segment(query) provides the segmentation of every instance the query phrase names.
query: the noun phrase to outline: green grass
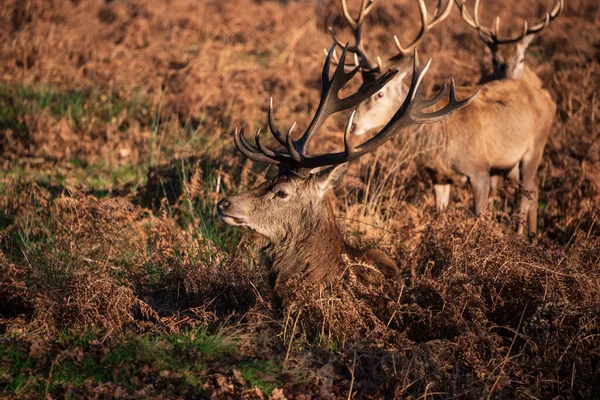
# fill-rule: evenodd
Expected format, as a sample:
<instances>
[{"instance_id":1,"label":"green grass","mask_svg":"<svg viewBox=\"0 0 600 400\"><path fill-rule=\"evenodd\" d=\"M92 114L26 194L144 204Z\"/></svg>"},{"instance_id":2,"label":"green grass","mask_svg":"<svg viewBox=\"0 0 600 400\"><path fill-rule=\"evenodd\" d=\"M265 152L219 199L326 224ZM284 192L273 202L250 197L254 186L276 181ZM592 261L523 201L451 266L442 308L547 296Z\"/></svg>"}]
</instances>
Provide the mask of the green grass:
<instances>
[{"instance_id":1,"label":"green grass","mask_svg":"<svg viewBox=\"0 0 600 400\"><path fill-rule=\"evenodd\" d=\"M216 193L219 178L217 169L206 160L201 167L202 171L201 193L197 193L194 198L186 197L178 211L179 222L184 230L190 229L195 238L199 238L213 242L221 249L230 250L236 247L239 243L241 236L241 230L222 223L215 214L215 206L210 199L209 193ZM192 171L192 166L185 160L176 160L176 162L174 166L179 186L183 188L185 183L190 182ZM162 196L167 197L166 193L172 188L167 187L170 182L161 182ZM168 209L169 213L174 217L174 210Z\"/></svg>"},{"instance_id":2,"label":"green grass","mask_svg":"<svg viewBox=\"0 0 600 400\"><path fill-rule=\"evenodd\" d=\"M149 106L143 102L140 92L131 98L123 98L116 91L104 93L89 89L59 89L52 86L39 85L35 86L10 85L0 84L0 129L10 129L17 132L25 132L26 128L23 118L27 115L35 115L47 109L51 117L58 119L65 117L72 121L76 129L91 124L95 121L106 123L120 122L118 128L123 131L129 127L132 119L147 121L149 114Z\"/></svg>"},{"instance_id":3,"label":"green grass","mask_svg":"<svg viewBox=\"0 0 600 400\"><path fill-rule=\"evenodd\" d=\"M47 388L49 394L56 395L73 388L81 387L90 381L97 384L109 382L118 384L127 389L139 389L137 382L151 376L156 377L167 371L173 379L191 387L197 394L202 392L201 383L206 380L207 367L203 359L231 354L236 351L235 339L218 335L211 335L200 328L186 330L178 334L151 334L140 336L132 336L106 344L100 342L101 335L97 332L88 332L78 335L62 332L53 343L46 343L44 350L32 355L30 344L11 339L0 343L0 396L15 394L22 390L30 394L43 395ZM252 369L248 369L249 383L259 382ZM265 364L268 371L276 370L274 366Z\"/></svg>"},{"instance_id":4,"label":"green grass","mask_svg":"<svg viewBox=\"0 0 600 400\"><path fill-rule=\"evenodd\" d=\"M7 181L20 182L33 180L39 185L46 188L55 187L61 189L68 183L75 189L94 192L98 198L105 197L115 190L121 190L125 188L130 192L135 192L147 182L147 165L112 165L100 161L96 163L84 163L77 159L70 159L67 166L48 169L44 169L32 167L28 168L18 165L0 171L0 188L5 187Z\"/></svg>"},{"instance_id":5,"label":"green grass","mask_svg":"<svg viewBox=\"0 0 600 400\"><path fill-rule=\"evenodd\" d=\"M175 349L192 349L205 356L217 357L225 354L234 352L235 348L235 342L223 336L215 335L210 335L205 331L201 329L193 329L177 334L168 335L169 342L173 345Z\"/></svg>"},{"instance_id":6,"label":"green grass","mask_svg":"<svg viewBox=\"0 0 600 400\"><path fill-rule=\"evenodd\" d=\"M255 360L239 364L238 367L245 381L252 387L257 387L262 391L265 396L269 396L275 388L282 383L279 375L282 371L281 367L275 360Z\"/></svg>"}]
</instances>

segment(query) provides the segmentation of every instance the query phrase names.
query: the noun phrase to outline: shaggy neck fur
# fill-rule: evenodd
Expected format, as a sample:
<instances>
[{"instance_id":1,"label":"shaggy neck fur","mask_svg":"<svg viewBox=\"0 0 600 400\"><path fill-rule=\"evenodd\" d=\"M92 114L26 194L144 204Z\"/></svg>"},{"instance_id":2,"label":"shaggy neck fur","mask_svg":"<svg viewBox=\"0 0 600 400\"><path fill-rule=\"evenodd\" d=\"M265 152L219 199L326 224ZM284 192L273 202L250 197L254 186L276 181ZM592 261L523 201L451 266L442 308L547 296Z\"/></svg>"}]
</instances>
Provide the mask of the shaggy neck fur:
<instances>
[{"instance_id":1,"label":"shaggy neck fur","mask_svg":"<svg viewBox=\"0 0 600 400\"><path fill-rule=\"evenodd\" d=\"M312 282L321 282L332 274L339 273L344 265L341 254L349 252L349 247L344 241L336 224L330 200L326 198L322 200L325 204L315 207L302 216L303 226L293 227L288 227L287 234L283 240L267 245L263 250L268 271L269 283L278 297L282 297L285 284L292 277L302 276Z\"/></svg>"}]
</instances>

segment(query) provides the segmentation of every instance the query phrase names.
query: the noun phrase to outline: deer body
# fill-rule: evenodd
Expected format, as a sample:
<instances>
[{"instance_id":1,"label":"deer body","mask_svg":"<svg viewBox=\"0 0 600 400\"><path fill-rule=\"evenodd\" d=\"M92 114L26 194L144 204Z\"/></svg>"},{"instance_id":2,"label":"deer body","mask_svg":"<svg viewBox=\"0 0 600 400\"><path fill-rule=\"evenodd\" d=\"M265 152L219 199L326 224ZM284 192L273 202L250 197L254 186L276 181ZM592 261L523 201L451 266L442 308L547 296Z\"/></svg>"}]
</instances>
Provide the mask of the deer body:
<instances>
[{"instance_id":1,"label":"deer body","mask_svg":"<svg viewBox=\"0 0 600 400\"><path fill-rule=\"evenodd\" d=\"M479 87L480 93L470 106L457 112L438 123L419 126L406 131L397 139L398 146L402 148L409 154L417 154L416 161L418 166L427 170L431 177L434 185L436 207L437 211L444 211L449 203L450 185L468 178L472 186L475 214L479 215L486 209L488 198L496 176L507 176L515 180L520 180L525 192L521 199L520 211L527 219L530 232L535 232L537 224L537 189L534 179L556 112L556 106L547 91L518 79L493 80ZM386 121L377 118L382 112L373 113L383 99L376 94L359 106L353 133L362 134L382 125ZM402 102L402 97L389 97L386 106L392 109ZM474 88L458 88L458 95L473 92ZM396 84L394 79L389 85Z\"/></svg>"},{"instance_id":2,"label":"deer body","mask_svg":"<svg viewBox=\"0 0 600 400\"><path fill-rule=\"evenodd\" d=\"M557 108L547 92L519 80L492 81L481 87L481 93L468 109L464 109L435 124L421 126L402 136L400 145L410 146L418 156L416 162L431 174L436 196L436 209L444 211L449 202L450 184L465 176L471 182L474 198L476 216L485 210L492 183L492 176L519 173L525 194L521 200L520 212L527 217L530 232L535 232L537 224L537 189L534 179L552 123ZM517 90L521 96L511 96Z\"/></svg>"},{"instance_id":3,"label":"deer body","mask_svg":"<svg viewBox=\"0 0 600 400\"><path fill-rule=\"evenodd\" d=\"M341 180L347 167L347 163L332 170L314 175L306 179L297 176L290 172L282 174L265 182L256 188L228 198L219 203L219 210L222 220L232 225L249 227L268 238L269 244L262 249L264 263L267 269L269 284L273 288L277 301L283 298L285 293L285 283L294 277L301 276L311 282L323 282L330 277L341 275L346 267L343 255L347 255L351 261L361 261L374 266L374 274L378 273L388 278L397 277L398 269L394 261L382 252L375 249L365 250L356 249L345 242L336 222L332 206L327 191ZM363 276L368 282L377 278Z\"/></svg>"},{"instance_id":4,"label":"deer body","mask_svg":"<svg viewBox=\"0 0 600 400\"><path fill-rule=\"evenodd\" d=\"M490 191L497 183L497 177L501 175L520 181L523 189L519 209L522 218L526 219L530 233L537 232L537 200L538 192L534 180L556 111L556 106L542 86L541 81L524 63L524 54L534 35L548 25L549 21L557 16L562 9L563 4L560 0L545 20L529 28L526 23L521 38L502 41L497 36L499 21L493 30L480 27L477 11L480 0L476 0L474 17L470 16L462 0L455 0L459 7L463 18L469 25L477 29L493 55L494 79L478 86L481 92L472 105L435 124L413 128L411 132L405 132L400 141L410 154L418 154L417 163L428 170L433 180L437 211L443 211L448 207L451 183L465 177L471 182L474 199L474 211L477 216L486 209ZM406 85L400 77L406 74L406 64L407 52L395 37L398 54L390 59L391 67L400 70L396 78L378 92L358 106L352 134L362 135L385 124L387 116L403 102ZM348 25L352 28L356 42L351 48L359 60L365 82L376 79L383 70L379 57L377 65L370 60L361 41L361 28L366 15L372 7L372 2L363 2L356 20L347 12L346 1L342 0L342 5ZM423 1L419 0L422 24L420 32L412 46L419 42L426 32L448 16L453 1L448 2L444 12L440 0L431 22ZM524 224L520 223L518 232L523 232Z\"/></svg>"},{"instance_id":5,"label":"deer body","mask_svg":"<svg viewBox=\"0 0 600 400\"><path fill-rule=\"evenodd\" d=\"M329 78L329 68L335 47L335 43L327 55L322 74L321 101L310 124L300 139L294 140L291 134L296 124L294 122L285 135L278 130L273 119L272 101L269 105L268 126L274 137L285 150L273 150L260 143L260 129L255 136L255 145L245 139L243 129L234 132L234 141L239 151L252 160L266 162L279 168L275 176L253 189L221 200L217 205L218 214L224 223L249 228L266 237L270 244L263 249L268 270L269 281L275 292L275 300L283 299L286 283L293 277L298 276L318 284L333 274L340 275L345 267L344 255L351 259L373 264L373 271L390 278L397 275L398 269L394 262L378 250L361 251L348 245L337 227L331 205L326 194L342 180L350 161L355 160L386 143L405 128L415 125L438 121L469 104L475 96L462 101L457 100L453 82L450 88L450 101L444 108L426 114L425 109L436 104L445 92L446 87L432 100L423 99L417 90L429 66L429 62L421 69L415 50L412 81L405 100L378 134L356 147L350 145L349 136L354 114L350 118L344 133L344 148L342 152L313 155L306 154L307 144L330 114L354 107L365 99L377 92L394 77L395 71L384 74L346 98L339 98L340 89L358 72L358 68L348 73L344 71L343 66L347 51L345 47L333 76ZM368 282L374 280L371 273L358 275Z\"/></svg>"}]
</instances>

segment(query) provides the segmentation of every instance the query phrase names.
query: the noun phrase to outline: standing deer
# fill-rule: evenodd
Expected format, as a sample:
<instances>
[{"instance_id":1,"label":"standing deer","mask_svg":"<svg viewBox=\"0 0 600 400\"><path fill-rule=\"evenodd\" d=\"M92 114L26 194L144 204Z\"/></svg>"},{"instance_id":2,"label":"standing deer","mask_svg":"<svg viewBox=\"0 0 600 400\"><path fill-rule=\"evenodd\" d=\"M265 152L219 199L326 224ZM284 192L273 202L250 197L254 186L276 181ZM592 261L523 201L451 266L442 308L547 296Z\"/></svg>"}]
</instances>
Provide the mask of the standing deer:
<instances>
[{"instance_id":1,"label":"standing deer","mask_svg":"<svg viewBox=\"0 0 600 400\"><path fill-rule=\"evenodd\" d=\"M525 65L525 52L537 33L541 32L554 19L561 13L564 7L564 0L557 0L551 11L547 13L544 19L530 27L525 20L521 34L513 38L499 39L500 27L500 17L496 16L493 29L480 25L479 6L480 0L475 1L473 16L468 12L464 0L455 0L462 18L466 24L478 32L482 40L490 50L492 57L493 73L493 79L521 79L534 87L542 88L543 84L539 77ZM518 164L505 176L510 180L518 182L519 178L519 166ZM495 190L498 183L496 176L492 178L492 190Z\"/></svg>"},{"instance_id":2,"label":"standing deer","mask_svg":"<svg viewBox=\"0 0 600 400\"><path fill-rule=\"evenodd\" d=\"M504 79L488 82L479 86L481 93L470 106L435 124L424 125L404 132L398 140L408 153L417 155L416 163L428 171L434 184L436 209L441 212L448 207L451 184L468 178L472 187L475 215L479 216L486 208L493 182L496 175L519 174L523 189L520 199L519 213L528 225L529 233L535 233L537 229L537 212L538 190L534 180L556 111L556 106L547 92L537 85L514 79ZM353 135L361 135L385 124L387 115L404 101L402 95L380 97L380 91L358 106L352 129ZM371 10L372 1L363 1L356 20L347 11L346 2L342 0L344 14L353 31L356 42L349 50L355 53L360 67L370 75L366 82L376 79L383 73L381 67L376 68L372 66L361 42L361 30L366 14ZM422 0L419 0L422 18L421 33L426 32L428 18ZM436 23L445 15L439 2L432 24ZM473 92L474 88L459 89L459 94ZM521 221L517 230L522 234L526 225ZM396 38L397 47L401 49Z\"/></svg>"},{"instance_id":3,"label":"standing deer","mask_svg":"<svg viewBox=\"0 0 600 400\"><path fill-rule=\"evenodd\" d=\"M285 135L277 128L273 119L272 99L269 104L268 123L272 135L286 150L271 150L260 141L260 129L256 132L254 145L245 140L243 124L240 131L234 130L234 142L240 152L251 160L265 162L279 167L275 176L253 189L221 200L217 205L218 214L223 222L230 225L247 227L266 237L270 243L263 250L267 262L269 281L275 292L275 298L280 300L284 296L285 284L291 277L302 276L314 283L320 282L330 276L344 272L344 253L352 259L365 261L375 265L385 277L394 277L398 272L396 264L386 255L378 250L361 251L350 246L345 242L336 224L332 207L326 194L342 180L350 161L355 160L381 146L401 131L410 126L438 121L469 104L473 97L457 102L453 81L450 90L450 101L445 107L437 111L425 113L424 109L436 105L445 92L445 86L435 98L429 100L422 98L418 91L422 79L429 67L430 61L421 69L415 52L412 81L406 99L390 120L375 136L353 148L348 141L354 115L350 117L344 133L344 150L340 152L315 155L306 154L307 145L330 115L353 107L379 90L396 75L396 71L384 73L371 83L364 85L355 93L345 98L339 98L340 89L358 72L359 67L347 73L343 66L348 51L345 47L331 80L329 76L330 63L336 45L334 44L327 56L322 73L321 100L312 121L300 139L292 140L293 123Z\"/></svg>"}]
</instances>

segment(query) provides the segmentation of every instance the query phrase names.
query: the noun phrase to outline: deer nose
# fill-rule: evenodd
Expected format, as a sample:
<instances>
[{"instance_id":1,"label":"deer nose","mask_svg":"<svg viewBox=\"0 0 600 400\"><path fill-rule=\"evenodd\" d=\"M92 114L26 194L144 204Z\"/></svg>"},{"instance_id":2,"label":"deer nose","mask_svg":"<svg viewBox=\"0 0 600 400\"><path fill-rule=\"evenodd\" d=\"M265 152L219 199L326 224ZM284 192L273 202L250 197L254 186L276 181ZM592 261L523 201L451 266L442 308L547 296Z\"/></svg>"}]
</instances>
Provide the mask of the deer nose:
<instances>
[{"instance_id":1,"label":"deer nose","mask_svg":"<svg viewBox=\"0 0 600 400\"><path fill-rule=\"evenodd\" d=\"M218 202L217 207L218 212L221 213L225 211L230 205L230 203L229 199L225 198Z\"/></svg>"}]
</instances>

